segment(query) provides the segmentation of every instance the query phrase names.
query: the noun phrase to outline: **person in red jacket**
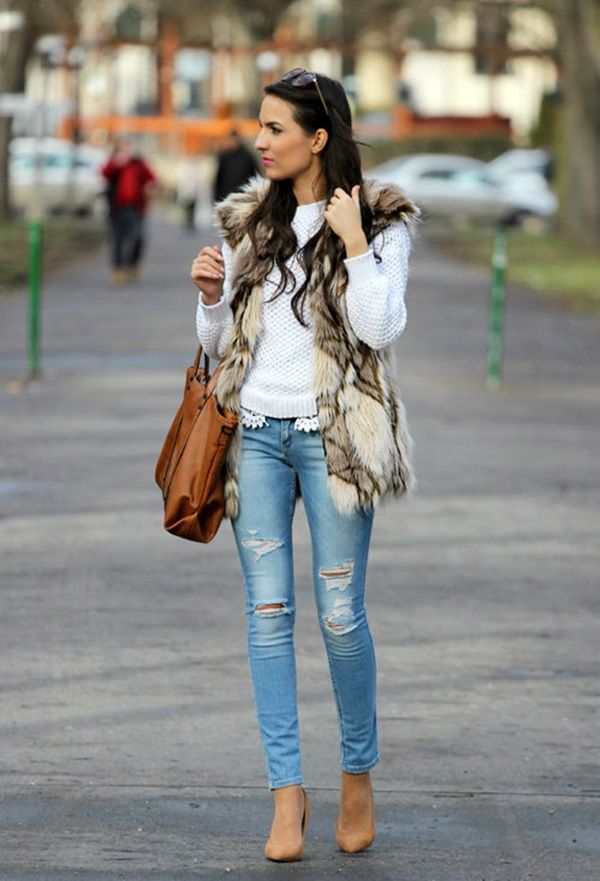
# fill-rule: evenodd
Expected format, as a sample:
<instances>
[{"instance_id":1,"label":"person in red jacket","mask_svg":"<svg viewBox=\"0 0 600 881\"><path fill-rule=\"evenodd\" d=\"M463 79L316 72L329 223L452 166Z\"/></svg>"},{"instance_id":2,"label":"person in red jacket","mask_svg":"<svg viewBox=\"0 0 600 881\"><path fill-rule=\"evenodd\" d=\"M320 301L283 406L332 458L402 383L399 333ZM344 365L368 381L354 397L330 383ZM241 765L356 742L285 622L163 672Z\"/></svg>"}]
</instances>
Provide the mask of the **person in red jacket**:
<instances>
[{"instance_id":1,"label":"person in red jacket","mask_svg":"<svg viewBox=\"0 0 600 881\"><path fill-rule=\"evenodd\" d=\"M107 180L107 194L109 205L109 217L112 241L112 283L118 285L137 278L145 241L145 216L147 211L149 190L156 186L157 180L152 170L143 158L135 153L133 142L128 138L122 138L117 141L114 151L102 169L102 174Z\"/></svg>"}]
</instances>

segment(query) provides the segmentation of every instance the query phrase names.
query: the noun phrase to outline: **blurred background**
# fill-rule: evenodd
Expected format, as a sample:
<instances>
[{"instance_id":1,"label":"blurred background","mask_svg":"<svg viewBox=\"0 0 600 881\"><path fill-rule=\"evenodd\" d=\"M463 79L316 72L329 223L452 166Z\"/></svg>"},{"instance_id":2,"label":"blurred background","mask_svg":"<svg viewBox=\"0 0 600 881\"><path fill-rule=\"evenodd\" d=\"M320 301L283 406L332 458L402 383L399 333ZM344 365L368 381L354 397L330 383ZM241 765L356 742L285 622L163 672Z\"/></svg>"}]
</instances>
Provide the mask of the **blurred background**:
<instances>
[{"instance_id":1,"label":"blurred background","mask_svg":"<svg viewBox=\"0 0 600 881\"><path fill-rule=\"evenodd\" d=\"M251 148L263 85L297 65L340 78L350 96L367 174L401 184L435 222L427 227L442 246L472 260L488 260L490 238L481 225L503 223L515 227L515 279L551 293L572 296L580 306L596 307L600 300L597 249L600 240L600 37L598 0L374 0L298 0L288 3L271 0L225 0L216 4L178 0L105 0L0 0L0 254L4 267L0 285L23 280L25 269L17 254L19 219L36 212L61 218L50 224L45 245L60 261L61 243L93 247L106 209L105 181L99 173L116 135L129 135L156 172L165 204L189 226L208 225L214 196L215 158L234 127ZM70 213L89 220L69 225Z\"/></svg>"},{"instance_id":2,"label":"blurred background","mask_svg":"<svg viewBox=\"0 0 600 881\"><path fill-rule=\"evenodd\" d=\"M226 148L251 168L262 86L297 66L341 78L350 97L366 175L401 184L425 212L411 256L407 330L397 346L399 375L415 443L419 489L413 501L381 512L370 567L369 614L378 650L381 741L386 763L377 783L381 841L351 866L331 849L337 804L337 720L312 602L310 537L303 518L296 518L294 541L298 580L298 662L307 780L316 791L310 853L301 881L453 879L588 881L600 879L598 665L600 478L600 0L216 0L0 0L0 664L1 670L0 881L140 881L265 881L261 846L270 816L244 651L244 606L231 531L225 524L208 549L172 539L162 528L162 498L153 480L155 462L181 395L185 368L195 348L196 289L188 275L199 248L219 241L210 214L233 177L219 174ZM111 231L118 230L104 170L119 137L147 162L147 242L140 278L111 269Z\"/></svg>"}]
</instances>

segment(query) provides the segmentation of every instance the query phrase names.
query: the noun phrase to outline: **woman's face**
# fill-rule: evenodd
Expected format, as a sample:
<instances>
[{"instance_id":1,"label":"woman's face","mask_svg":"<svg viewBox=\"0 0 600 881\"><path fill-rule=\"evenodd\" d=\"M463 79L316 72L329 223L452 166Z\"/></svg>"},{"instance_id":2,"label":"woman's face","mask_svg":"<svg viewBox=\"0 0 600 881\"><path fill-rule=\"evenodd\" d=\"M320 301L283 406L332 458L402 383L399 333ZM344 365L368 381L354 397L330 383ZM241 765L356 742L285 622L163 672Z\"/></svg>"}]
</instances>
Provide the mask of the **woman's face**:
<instances>
[{"instance_id":1,"label":"woman's face","mask_svg":"<svg viewBox=\"0 0 600 881\"><path fill-rule=\"evenodd\" d=\"M262 102L259 119L261 129L254 146L261 154L266 176L270 180L292 179L296 181L305 178L311 181L320 170L320 153L326 142L327 134L323 128L310 135L293 119L293 105L273 95L266 95Z\"/></svg>"}]
</instances>

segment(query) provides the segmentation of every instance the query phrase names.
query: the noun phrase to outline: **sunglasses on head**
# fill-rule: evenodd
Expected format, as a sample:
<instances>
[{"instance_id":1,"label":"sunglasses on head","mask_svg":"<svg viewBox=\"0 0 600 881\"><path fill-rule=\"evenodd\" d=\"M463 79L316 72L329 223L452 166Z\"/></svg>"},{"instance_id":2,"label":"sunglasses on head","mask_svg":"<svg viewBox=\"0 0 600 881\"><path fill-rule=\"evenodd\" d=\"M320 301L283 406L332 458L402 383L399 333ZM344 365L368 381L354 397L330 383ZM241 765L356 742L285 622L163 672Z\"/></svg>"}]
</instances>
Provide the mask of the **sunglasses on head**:
<instances>
[{"instance_id":1,"label":"sunglasses on head","mask_svg":"<svg viewBox=\"0 0 600 881\"><path fill-rule=\"evenodd\" d=\"M317 75L314 73L302 68L294 68L282 76L280 81L287 83L294 87L301 88L306 88L314 85L318 93L325 112L329 116L329 111L319 85Z\"/></svg>"}]
</instances>

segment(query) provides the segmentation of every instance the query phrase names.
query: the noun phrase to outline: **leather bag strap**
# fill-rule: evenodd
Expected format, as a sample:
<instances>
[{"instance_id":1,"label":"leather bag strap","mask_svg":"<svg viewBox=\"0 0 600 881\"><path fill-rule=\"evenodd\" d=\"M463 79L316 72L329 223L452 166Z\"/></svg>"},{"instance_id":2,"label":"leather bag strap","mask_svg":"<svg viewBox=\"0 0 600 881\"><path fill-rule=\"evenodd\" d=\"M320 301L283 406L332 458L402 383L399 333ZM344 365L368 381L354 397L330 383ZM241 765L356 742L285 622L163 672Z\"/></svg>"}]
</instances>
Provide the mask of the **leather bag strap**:
<instances>
[{"instance_id":1,"label":"leather bag strap","mask_svg":"<svg viewBox=\"0 0 600 881\"><path fill-rule=\"evenodd\" d=\"M200 364L200 360L202 356L203 352L202 346L199 344L196 354L194 362L194 372L196 376L199 370ZM208 355L204 352L204 369L207 382L210 378L210 373L209 371L210 363Z\"/></svg>"},{"instance_id":2,"label":"leather bag strap","mask_svg":"<svg viewBox=\"0 0 600 881\"><path fill-rule=\"evenodd\" d=\"M201 345L199 345L194 362L194 372L197 376L200 366L200 359L204 353L204 361L203 365L207 391L207 396L209 396L213 393L223 366L220 364L215 368L214 372L210 375L210 360L207 354L203 350Z\"/></svg>"}]
</instances>

